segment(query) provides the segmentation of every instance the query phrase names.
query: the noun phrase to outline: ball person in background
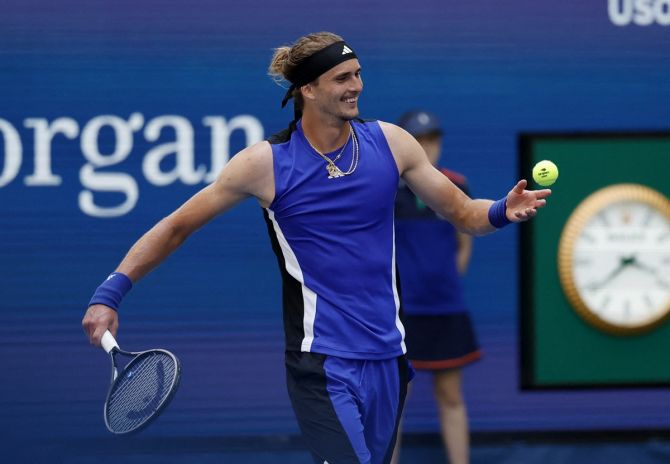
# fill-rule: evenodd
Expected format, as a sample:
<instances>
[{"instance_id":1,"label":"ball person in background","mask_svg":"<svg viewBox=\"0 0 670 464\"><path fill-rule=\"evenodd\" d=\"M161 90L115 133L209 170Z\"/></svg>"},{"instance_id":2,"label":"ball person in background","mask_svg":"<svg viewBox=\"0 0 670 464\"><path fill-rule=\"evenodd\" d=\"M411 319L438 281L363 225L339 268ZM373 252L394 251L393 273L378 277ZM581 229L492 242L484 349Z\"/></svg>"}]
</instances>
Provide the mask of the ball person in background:
<instances>
[{"instance_id":1,"label":"ball person in background","mask_svg":"<svg viewBox=\"0 0 670 464\"><path fill-rule=\"evenodd\" d=\"M316 33L299 38L292 46L277 47L269 68L271 76L291 82L281 106L294 98L294 119L286 130L266 141L247 147L234 156L216 179L151 229L135 243L116 270L94 293L82 324L93 345L98 345L106 329L116 332L118 324L117 306L130 287L162 262L196 230L245 199L254 197L263 209L269 233L282 275L287 384L290 398L305 442L318 464L390 463L409 376L395 272L393 215L396 191L400 176L431 209L470 234L487 234L509 223L529 220L544 206L550 190L526 190L527 181L521 180L500 201L472 200L430 164L420 144L404 130L388 122L359 120L358 104L363 88L360 64L352 46L333 33Z\"/></svg>"},{"instance_id":2,"label":"ball person in background","mask_svg":"<svg viewBox=\"0 0 670 464\"><path fill-rule=\"evenodd\" d=\"M464 297L461 278L469 264L472 247L472 237L459 231L416 196L402 181L398 189L395 209L396 231L396 254L402 293L407 354L414 368L431 372L435 397L437 403L443 441L451 464L466 464L469 460L469 442L467 413L461 389L461 368L479 359L480 353ZM443 129L437 116L431 112L419 110L405 113L397 124L415 137L425 151L432 165L437 166L441 156ZM469 194L464 175L440 167L439 171L465 193ZM393 459L399 462L400 438Z\"/></svg>"}]
</instances>

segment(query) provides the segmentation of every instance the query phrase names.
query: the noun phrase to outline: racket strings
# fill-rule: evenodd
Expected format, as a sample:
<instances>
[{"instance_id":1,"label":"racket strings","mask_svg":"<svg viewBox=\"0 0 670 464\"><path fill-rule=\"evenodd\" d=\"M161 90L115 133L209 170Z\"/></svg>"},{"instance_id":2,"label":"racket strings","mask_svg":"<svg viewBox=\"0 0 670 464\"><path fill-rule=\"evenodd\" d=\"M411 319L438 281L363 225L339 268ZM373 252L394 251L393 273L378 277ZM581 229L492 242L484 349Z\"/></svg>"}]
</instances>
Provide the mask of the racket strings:
<instances>
[{"instance_id":1,"label":"racket strings","mask_svg":"<svg viewBox=\"0 0 670 464\"><path fill-rule=\"evenodd\" d=\"M155 352L146 353L133 361L121 374L110 393L107 408L107 421L110 429L118 433L130 432L152 417L172 390L177 366L174 359L165 353Z\"/></svg>"}]
</instances>

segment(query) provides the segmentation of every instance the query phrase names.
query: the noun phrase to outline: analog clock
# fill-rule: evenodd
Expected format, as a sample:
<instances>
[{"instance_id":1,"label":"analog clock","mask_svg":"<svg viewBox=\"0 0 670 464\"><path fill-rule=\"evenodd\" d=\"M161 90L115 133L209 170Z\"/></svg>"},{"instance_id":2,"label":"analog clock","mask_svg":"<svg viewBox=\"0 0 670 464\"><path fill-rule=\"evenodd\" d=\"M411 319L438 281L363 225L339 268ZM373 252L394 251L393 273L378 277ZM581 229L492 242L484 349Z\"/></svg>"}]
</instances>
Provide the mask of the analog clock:
<instances>
[{"instance_id":1,"label":"analog clock","mask_svg":"<svg viewBox=\"0 0 670 464\"><path fill-rule=\"evenodd\" d=\"M559 242L558 265L560 281L568 301L579 315L590 324L608 333L619 335L634 335L653 329L670 317L670 200L660 193L648 187L636 184L617 184L596 191L581 202L566 222Z\"/></svg>"}]
</instances>

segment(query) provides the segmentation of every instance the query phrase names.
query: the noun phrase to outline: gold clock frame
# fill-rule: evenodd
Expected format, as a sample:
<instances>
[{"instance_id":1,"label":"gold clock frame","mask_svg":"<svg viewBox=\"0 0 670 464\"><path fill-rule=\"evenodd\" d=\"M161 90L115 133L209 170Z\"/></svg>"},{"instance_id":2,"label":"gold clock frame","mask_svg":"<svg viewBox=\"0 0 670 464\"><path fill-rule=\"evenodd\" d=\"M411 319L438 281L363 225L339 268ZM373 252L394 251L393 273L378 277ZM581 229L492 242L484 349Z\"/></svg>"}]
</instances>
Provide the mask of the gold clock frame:
<instances>
[{"instance_id":1,"label":"gold clock frame","mask_svg":"<svg viewBox=\"0 0 670 464\"><path fill-rule=\"evenodd\" d=\"M640 184L623 183L609 186L598 190L587 197L580 203L567 220L560 237L558 251L558 272L561 285L569 303L575 311L581 318L594 327L612 335L627 336L638 335L652 330L670 318L670 299L665 303L662 316L647 323L625 327L613 324L600 318L592 311L588 307L581 297L574 281L572 270L574 248L580 233L590 219L597 214L605 207L615 203L627 201L633 201L647 204L663 215L670 221L670 200L659 192L651 188Z\"/></svg>"}]
</instances>

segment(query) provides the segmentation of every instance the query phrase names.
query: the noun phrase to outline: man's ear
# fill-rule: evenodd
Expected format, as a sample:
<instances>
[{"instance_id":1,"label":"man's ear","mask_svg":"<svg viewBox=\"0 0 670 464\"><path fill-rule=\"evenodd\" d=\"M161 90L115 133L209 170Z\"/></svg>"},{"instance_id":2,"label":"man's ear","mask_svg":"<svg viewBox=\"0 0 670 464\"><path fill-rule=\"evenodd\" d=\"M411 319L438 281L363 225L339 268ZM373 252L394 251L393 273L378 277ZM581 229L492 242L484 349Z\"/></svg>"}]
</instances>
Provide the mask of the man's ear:
<instances>
[{"instance_id":1,"label":"man's ear","mask_svg":"<svg viewBox=\"0 0 670 464\"><path fill-rule=\"evenodd\" d=\"M313 100L316 98L314 92L314 87L312 83L310 83L301 87L300 90L304 100Z\"/></svg>"}]
</instances>

